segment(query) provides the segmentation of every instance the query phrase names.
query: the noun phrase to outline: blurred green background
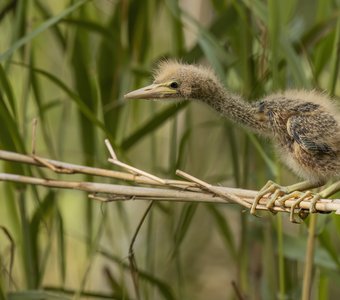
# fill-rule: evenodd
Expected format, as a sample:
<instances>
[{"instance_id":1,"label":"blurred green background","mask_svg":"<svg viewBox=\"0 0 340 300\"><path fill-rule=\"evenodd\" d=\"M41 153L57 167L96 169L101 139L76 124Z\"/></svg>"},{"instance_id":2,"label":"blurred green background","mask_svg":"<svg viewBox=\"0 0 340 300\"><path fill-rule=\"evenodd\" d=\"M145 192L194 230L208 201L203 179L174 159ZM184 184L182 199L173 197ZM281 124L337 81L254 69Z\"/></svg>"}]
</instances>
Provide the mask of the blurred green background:
<instances>
[{"instance_id":1,"label":"blurred green background","mask_svg":"<svg viewBox=\"0 0 340 300\"><path fill-rule=\"evenodd\" d=\"M153 69L161 58L176 58L188 63L199 63L211 66L226 87L251 101L278 90L297 88L323 90L339 102L340 0L144 0L58 0L2 0L0 4L0 149L30 154L32 139L32 119L38 118L36 150L38 155L64 161L111 169L103 140L109 138L121 160L161 177L173 179L176 169L181 169L212 184L253 189L260 189L269 178L286 185L298 180L278 162L268 141L259 138L223 119L209 108L199 103L186 104L140 101L124 101L123 96L126 92L151 82ZM299 299L301 295L309 218L299 225L288 223L288 215L263 214L257 219L234 205L155 203L138 236L134 249L140 274L139 291L141 299ZM0 183L0 299L137 299L128 265L128 247L136 227L148 203L136 201L104 204L92 201L82 192L58 190L6 183ZM340 293L340 238L340 217L333 215L318 215L316 231L316 250L312 278L312 299L335 299ZM129 183L77 175L72 177L11 163L1 163L1 171L40 177L117 183L125 185ZM12 253L15 261L11 271Z\"/></svg>"}]
</instances>

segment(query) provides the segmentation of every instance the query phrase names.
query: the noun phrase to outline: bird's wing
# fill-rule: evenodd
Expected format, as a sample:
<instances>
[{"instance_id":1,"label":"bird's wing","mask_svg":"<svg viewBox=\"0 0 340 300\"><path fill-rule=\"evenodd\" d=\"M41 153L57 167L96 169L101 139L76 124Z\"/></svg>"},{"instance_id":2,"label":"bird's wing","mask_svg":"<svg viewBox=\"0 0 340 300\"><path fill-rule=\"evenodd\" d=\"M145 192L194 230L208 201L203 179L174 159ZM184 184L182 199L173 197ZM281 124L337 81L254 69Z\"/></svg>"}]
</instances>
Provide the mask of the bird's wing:
<instances>
[{"instance_id":1,"label":"bird's wing","mask_svg":"<svg viewBox=\"0 0 340 300\"><path fill-rule=\"evenodd\" d=\"M311 153L325 155L335 155L334 147L334 140L339 139L339 135L337 123L333 117L327 113L321 112L316 113L294 115L289 118L287 124L287 129L289 134L294 140L297 143L306 151Z\"/></svg>"}]
</instances>

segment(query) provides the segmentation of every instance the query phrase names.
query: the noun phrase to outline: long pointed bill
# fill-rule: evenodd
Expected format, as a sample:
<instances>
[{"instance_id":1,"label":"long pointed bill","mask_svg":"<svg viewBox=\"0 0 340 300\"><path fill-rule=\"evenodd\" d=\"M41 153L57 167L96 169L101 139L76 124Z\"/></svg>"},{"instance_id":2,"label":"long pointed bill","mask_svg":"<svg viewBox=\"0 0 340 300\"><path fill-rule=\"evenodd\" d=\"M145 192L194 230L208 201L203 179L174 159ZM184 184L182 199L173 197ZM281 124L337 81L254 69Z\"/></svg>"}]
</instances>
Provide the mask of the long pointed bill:
<instances>
[{"instance_id":1,"label":"long pointed bill","mask_svg":"<svg viewBox=\"0 0 340 300\"><path fill-rule=\"evenodd\" d=\"M131 92L125 95L124 98L127 99L153 99L166 98L170 98L176 94L177 94L177 91L168 87L163 84L152 84L150 85Z\"/></svg>"}]
</instances>

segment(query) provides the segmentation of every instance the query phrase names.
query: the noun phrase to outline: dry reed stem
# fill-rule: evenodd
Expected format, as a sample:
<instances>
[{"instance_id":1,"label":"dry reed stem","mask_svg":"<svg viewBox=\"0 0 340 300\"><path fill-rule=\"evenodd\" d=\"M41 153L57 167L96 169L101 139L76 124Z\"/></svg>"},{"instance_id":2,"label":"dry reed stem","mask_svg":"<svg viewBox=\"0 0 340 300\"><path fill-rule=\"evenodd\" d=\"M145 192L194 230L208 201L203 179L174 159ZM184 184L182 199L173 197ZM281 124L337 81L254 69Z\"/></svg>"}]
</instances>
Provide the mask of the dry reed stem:
<instances>
[{"instance_id":1,"label":"dry reed stem","mask_svg":"<svg viewBox=\"0 0 340 300\"><path fill-rule=\"evenodd\" d=\"M227 200L241 205L247 208L251 207L252 206L241 198L233 194L220 191L211 185L195 177L180 170L176 170L176 174L199 185L199 187L200 185L202 190L206 190Z\"/></svg>"},{"instance_id":2,"label":"dry reed stem","mask_svg":"<svg viewBox=\"0 0 340 300\"><path fill-rule=\"evenodd\" d=\"M13 152L0 150L0 160L3 160L28 164L40 167L47 167L52 170L63 170L62 173L69 174L85 174L122 180L132 181L138 184L156 185L158 187L142 187L100 183L79 181L70 181L40 178L4 173L0 173L0 181L21 182L19 183L38 185L53 188L73 189L83 191L91 194L95 199L99 198L103 201L138 200L172 201L183 202L199 202L229 204L232 202L226 200L228 194L241 199L250 206L258 191L216 186L210 186L213 192L209 192L202 190L196 182L162 179L165 183L161 184L160 180L154 180L148 173L135 168L134 170L136 174L132 174L104 169L72 164L40 157L35 156L34 159L28 155L20 154ZM317 211L322 212L333 212L340 213L340 199L322 199L317 202L316 207ZM289 209L294 202L293 198L292 200L286 200L285 207L281 207L277 201L275 204L274 211L281 212L289 212ZM299 204L301 209L308 211L310 206L310 201L303 201ZM266 203L266 196L260 202L257 208L260 210L268 210L265 205Z\"/></svg>"}]
</instances>

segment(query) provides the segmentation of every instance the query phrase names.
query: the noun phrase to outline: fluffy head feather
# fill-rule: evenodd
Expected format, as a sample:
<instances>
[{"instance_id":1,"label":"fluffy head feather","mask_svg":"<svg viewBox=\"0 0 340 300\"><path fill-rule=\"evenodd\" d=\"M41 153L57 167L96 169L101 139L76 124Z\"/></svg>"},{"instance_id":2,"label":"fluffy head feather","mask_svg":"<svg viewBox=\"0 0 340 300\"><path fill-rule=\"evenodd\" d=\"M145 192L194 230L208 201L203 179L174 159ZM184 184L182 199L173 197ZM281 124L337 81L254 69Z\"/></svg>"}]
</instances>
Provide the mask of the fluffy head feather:
<instances>
[{"instance_id":1,"label":"fluffy head feather","mask_svg":"<svg viewBox=\"0 0 340 300\"><path fill-rule=\"evenodd\" d=\"M219 81L213 71L209 68L201 66L191 65L179 62L175 60L162 60L158 65L154 72L154 83L158 84L161 83L172 82L176 82L180 88L178 88L180 95L178 96L187 99L191 98L194 99L200 99L206 96L206 92L213 93L214 91L208 88L210 85L214 86L220 86ZM205 86L205 90L201 89Z\"/></svg>"}]
</instances>

